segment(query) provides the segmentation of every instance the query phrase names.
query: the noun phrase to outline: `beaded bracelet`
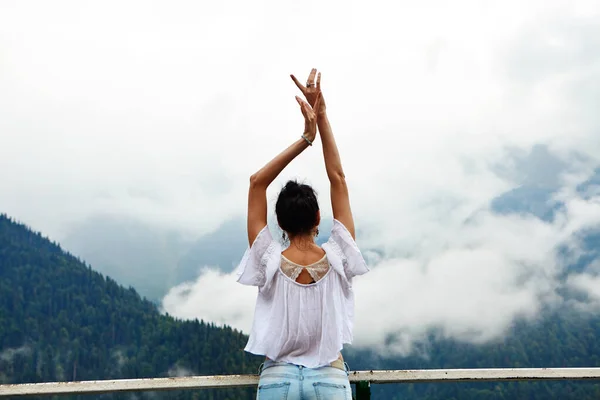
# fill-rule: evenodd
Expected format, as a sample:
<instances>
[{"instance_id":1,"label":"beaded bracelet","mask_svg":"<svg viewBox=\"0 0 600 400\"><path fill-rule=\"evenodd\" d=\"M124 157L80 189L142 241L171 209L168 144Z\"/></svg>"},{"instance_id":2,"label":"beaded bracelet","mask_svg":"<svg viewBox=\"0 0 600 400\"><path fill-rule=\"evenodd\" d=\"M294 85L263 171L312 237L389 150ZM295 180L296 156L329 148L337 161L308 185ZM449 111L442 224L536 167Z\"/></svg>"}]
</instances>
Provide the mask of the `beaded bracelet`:
<instances>
[{"instance_id":1,"label":"beaded bracelet","mask_svg":"<svg viewBox=\"0 0 600 400\"><path fill-rule=\"evenodd\" d=\"M311 147L313 143L306 137L304 133L303 133L301 137L302 137Z\"/></svg>"}]
</instances>

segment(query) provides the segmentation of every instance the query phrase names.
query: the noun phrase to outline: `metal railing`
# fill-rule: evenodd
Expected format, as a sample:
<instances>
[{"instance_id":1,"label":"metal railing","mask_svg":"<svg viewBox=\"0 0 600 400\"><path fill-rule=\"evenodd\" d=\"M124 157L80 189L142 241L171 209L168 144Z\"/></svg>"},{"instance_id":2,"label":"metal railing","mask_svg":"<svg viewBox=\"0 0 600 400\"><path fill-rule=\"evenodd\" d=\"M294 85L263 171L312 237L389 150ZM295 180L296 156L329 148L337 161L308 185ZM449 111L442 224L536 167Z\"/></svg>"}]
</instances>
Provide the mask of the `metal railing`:
<instances>
[{"instance_id":1,"label":"metal railing","mask_svg":"<svg viewBox=\"0 0 600 400\"><path fill-rule=\"evenodd\" d=\"M403 383L467 382L527 380L600 380L600 368L542 368L540 369L455 369L433 370L387 370L365 371L351 371L349 375L350 382L356 384L356 400L370 400L370 384ZM0 385L0 397L17 396L83 394L92 394L141 391L159 391L189 389L202 389L232 387L252 387L258 384L259 375L220 375L215 376L199 376L168 378L158 378L90 381L19 384L8 384Z\"/></svg>"}]
</instances>

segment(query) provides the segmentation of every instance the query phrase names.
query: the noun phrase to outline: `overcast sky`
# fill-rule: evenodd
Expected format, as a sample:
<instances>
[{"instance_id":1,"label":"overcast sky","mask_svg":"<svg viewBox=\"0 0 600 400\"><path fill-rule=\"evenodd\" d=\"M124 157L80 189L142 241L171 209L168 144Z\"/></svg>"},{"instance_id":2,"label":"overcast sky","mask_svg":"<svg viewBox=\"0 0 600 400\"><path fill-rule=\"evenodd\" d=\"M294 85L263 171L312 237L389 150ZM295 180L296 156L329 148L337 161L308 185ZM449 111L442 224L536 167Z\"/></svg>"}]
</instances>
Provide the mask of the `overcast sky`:
<instances>
[{"instance_id":1,"label":"overcast sky","mask_svg":"<svg viewBox=\"0 0 600 400\"><path fill-rule=\"evenodd\" d=\"M576 233L600 223L600 197L579 197L575 185L589 178L600 161L600 4L597 0L417 1L250 1L209 2L187 1L1 1L0 5L0 210L59 240L68 234L70 227L93 215L106 214L138 219L153 227L179 230L193 236L209 234L225 220L245 215L248 176L300 136L304 127L290 73L304 80L312 66L322 70L324 94L348 179L361 247L380 249L385 256L373 262L371 273L357 279L356 343L360 345L380 346L387 334L397 333L396 350L403 352L429 328L438 328L451 337L480 342L501 336L517 316L535 317L543 304L556 304L556 276L564 266L554 253L561 244L577 248ZM234 278L209 267L196 281L174 288L162 304L172 315L203 318L249 330L255 291L235 283ZM551 223L530 216L498 215L490 211L490 201L525 182L531 175L555 182L565 210ZM324 167L318 143L290 166L268 193L272 202L284 179L297 176L316 186L325 216L331 216ZM569 284L600 297L600 280L588 274L573 278ZM551 164L522 162L536 146L546 148ZM209 306L208 299L221 299Z\"/></svg>"}]
</instances>

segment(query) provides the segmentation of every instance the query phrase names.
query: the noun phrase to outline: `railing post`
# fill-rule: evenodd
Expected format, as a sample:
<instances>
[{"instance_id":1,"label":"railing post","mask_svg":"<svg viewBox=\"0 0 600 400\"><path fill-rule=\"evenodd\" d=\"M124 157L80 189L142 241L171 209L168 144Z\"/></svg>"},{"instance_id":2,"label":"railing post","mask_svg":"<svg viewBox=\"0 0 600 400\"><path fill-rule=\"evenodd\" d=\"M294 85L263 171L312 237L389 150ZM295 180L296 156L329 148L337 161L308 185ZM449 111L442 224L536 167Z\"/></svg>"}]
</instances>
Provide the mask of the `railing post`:
<instances>
[{"instance_id":1,"label":"railing post","mask_svg":"<svg viewBox=\"0 0 600 400\"><path fill-rule=\"evenodd\" d=\"M369 400L371 399L370 386L370 382L368 381L358 381L356 385L356 400Z\"/></svg>"}]
</instances>

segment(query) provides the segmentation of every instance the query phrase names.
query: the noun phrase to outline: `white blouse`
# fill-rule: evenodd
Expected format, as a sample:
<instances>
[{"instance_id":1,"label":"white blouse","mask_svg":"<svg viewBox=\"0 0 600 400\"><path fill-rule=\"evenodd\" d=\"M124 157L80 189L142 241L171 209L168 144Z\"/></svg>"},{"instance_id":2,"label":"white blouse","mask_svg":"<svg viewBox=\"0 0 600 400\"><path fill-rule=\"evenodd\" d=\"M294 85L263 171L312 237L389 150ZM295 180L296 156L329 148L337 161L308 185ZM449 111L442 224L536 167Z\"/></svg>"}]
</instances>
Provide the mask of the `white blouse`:
<instances>
[{"instance_id":1,"label":"white blouse","mask_svg":"<svg viewBox=\"0 0 600 400\"><path fill-rule=\"evenodd\" d=\"M345 343L351 343L353 338L354 298L352 286L352 278L357 275L361 275L369 271L363 256L346 228L341 222L334 220L330 238L322 247L325 251L330 267L319 280L310 284L300 284L282 272L281 265L283 246L277 241L273 239L267 226L262 229L252 245L245 253L238 268L238 282L259 287L256 304L253 325L245 350L254 354L266 356L272 360L286 362L311 368L315 368L328 365L336 360Z\"/></svg>"}]
</instances>

